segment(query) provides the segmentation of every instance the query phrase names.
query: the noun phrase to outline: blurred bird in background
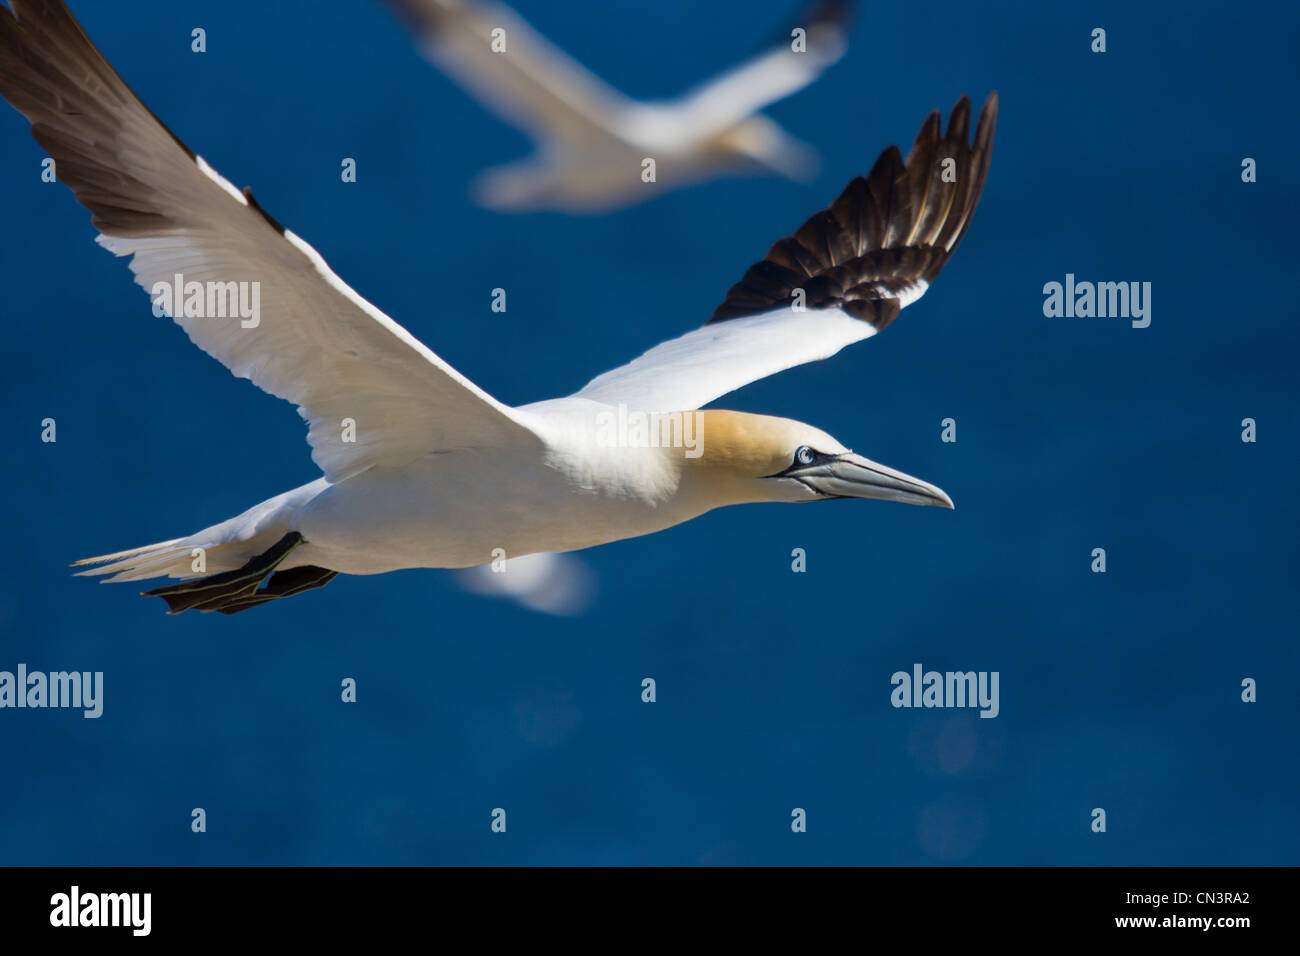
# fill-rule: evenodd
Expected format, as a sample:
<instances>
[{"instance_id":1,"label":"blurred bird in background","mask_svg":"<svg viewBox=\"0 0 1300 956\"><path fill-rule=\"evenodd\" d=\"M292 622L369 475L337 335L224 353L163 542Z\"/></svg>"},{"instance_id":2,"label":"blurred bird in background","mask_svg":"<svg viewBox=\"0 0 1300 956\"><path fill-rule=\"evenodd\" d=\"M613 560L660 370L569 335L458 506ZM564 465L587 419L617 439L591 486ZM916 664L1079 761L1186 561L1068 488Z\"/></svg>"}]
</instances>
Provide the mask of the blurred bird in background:
<instances>
[{"instance_id":1,"label":"blurred bird in background","mask_svg":"<svg viewBox=\"0 0 1300 956\"><path fill-rule=\"evenodd\" d=\"M809 180L819 167L815 150L792 137L760 110L805 88L845 54L849 1L831 0L811 8L778 44L670 102L643 102L627 98L549 42L508 7L486 0L387 0L413 30L426 57L498 115L528 133L537 149L529 158L483 172L472 188L477 201L503 213L554 210L576 213L597 213L642 202L670 189L723 176L750 173L778 174L797 180ZM652 162L653 185L645 178Z\"/></svg>"}]
</instances>

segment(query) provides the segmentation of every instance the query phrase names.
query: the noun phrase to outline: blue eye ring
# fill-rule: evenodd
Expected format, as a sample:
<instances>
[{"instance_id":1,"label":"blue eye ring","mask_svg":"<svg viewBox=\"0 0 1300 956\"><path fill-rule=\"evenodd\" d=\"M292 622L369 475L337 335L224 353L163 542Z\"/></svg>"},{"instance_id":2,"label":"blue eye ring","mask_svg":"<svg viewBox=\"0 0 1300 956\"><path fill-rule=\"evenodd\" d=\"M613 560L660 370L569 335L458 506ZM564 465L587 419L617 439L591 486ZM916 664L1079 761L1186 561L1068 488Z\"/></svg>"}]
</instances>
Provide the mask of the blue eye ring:
<instances>
[{"instance_id":1,"label":"blue eye ring","mask_svg":"<svg viewBox=\"0 0 1300 956\"><path fill-rule=\"evenodd\" d=\"M807 445L797 448L794 455L794 459L797 464L804 465L812 464L816 458L816 453Z\"/></svg>"}]
</instances>

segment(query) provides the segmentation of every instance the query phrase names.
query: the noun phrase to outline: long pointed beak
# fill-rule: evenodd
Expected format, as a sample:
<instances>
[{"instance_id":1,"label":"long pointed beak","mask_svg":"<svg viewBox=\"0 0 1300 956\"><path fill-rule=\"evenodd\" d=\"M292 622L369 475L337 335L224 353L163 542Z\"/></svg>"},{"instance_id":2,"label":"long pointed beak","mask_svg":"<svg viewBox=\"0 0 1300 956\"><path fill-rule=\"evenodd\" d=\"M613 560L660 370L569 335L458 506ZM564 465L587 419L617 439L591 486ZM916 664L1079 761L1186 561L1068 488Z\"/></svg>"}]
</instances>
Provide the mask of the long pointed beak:
<instances>
[{"instance_id":1,"label":"long pointed beak","mask_svg":"<svg viewBox=\"0 0 1300 956\"><path fill-rule=\"evenodd\" d=\"M951 498L939 488L902 472L874 462L862 456L849 452L829 460L789 471L784 476L798 479L819 493L827 496L878 499L918 505L938 506L950 509L955 508Z\"/></svg>"}]
</instances>

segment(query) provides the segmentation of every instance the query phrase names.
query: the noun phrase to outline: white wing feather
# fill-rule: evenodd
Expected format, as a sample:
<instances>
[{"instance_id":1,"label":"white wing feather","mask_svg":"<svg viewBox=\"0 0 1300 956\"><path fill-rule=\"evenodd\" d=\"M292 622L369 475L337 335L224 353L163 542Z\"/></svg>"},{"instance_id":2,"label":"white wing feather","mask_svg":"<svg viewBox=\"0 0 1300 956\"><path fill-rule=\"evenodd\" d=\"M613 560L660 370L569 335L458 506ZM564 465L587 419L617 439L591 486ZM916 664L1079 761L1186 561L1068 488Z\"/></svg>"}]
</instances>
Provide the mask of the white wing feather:
<instances>
[{"instance_id":1,"label":"white wing feather","mask_svg":"<svg viewBox=\"0 0 1300 956\"><path fill-rule=\"evenodd\" d=\"M790 96L811 84L828 68L843 57L847 44L846 35L841 23L825 23L809 28L806 38L806 49L796 52L789 43L783 43L724 73L685 95L674 104L683 125L701 131L723 131L766 107Z\"/></svg>"},{"instance_id":2,"label":"white wing feather","mask_svg":"<svg viewBox=\"0 0 1300 956\"><path fill-rule=\"evenodd\" d=\"M746 384L795 366L830 357L846 346L875 334L874 327L837 309L801 312L784 307L769 312L706 326L660 344L625 365L598 376L574 396L613 405L622 404L645 411L682 411L695 409Z\"/></svg>"},{"instance_id":3,"label":"white wing feather","mask_svg":"<svg viewBox=\"0 0 1300 956\"><path fill-rule=\"evenodd\" d=\"M31 121L33 134L55 160L58 176L93 213L100 243L119 256L131 255L136 281L148 291L181 275L184 282L259 283L261 316L257 325L246 328L238 318L173 315L193 342L232 371L270 393L297 404L308 425L313 458L328 478L335 481L370 467L399 465L439 449L537 440L509 409L487 395L339 279L312 247L283 228L176 138L139 100L60 3L11 0L12 11L0 5L0 93ZM355 441L344 441L344 418L355 421Z\"/></svg>"}]
</instances>

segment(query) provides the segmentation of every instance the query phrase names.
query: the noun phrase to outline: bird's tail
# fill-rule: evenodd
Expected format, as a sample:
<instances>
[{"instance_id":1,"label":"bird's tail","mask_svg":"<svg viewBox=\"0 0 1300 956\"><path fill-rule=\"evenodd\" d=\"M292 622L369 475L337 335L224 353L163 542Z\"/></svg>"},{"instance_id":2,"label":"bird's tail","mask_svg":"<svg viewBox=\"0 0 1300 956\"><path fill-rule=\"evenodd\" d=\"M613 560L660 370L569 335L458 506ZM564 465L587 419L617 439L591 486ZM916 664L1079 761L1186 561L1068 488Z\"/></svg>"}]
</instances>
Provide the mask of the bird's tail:
<instances>
[{"instance_id":1,"label":"bird's tail","mask_svg":"<svg viewBox=\"0 0 1300 956\"><path fill-rule=\"evenodd\" d=\"M72 563L72 567L99 565L76 572L78 576L110 575L103 583L115 583L145 580L156 577L193 578L210 573L236 569L243 565L250 556L264 550L257 542L249 541L218 542L213 535L220 525L193 535L115 553L82 559Z\"/></svg>"},{"instance_id":2,"label":"bird's tail","mask_svg":"<svg viewBox=\"0 0 1300 956\"><path fill-rule=\"evenodd\" d=\"M336 573L327 569L300 564L277 570L286 557L303 541L302 535L291 527L297 507L314 497L328 484L321 480L264 502L238 516L189 536L77 561L72 567L88 566L77 575L109 575L104 583L128 582L160 577L184 578L183 583L144 592L165 599L172 614L192 608L230 613L326 584ZM270 576L264 589L257 587Z\"/></svg>"},{"instance_id":3,"label":"bird's tail","mask_svg":"<svg viewBox=\"0 0 1300 956\"><path fill-rule=\"evenodd\" d=\"M297 510L327 486L323 479L266 500L234 517L185 537L77 561L73 567L99 565L77 573L81 575L111 575L105 583L136 581L157 577L189 578L236 569L267 549L292 528Z\"/></svg>"},{"instance_id":4,"label":"bird's tail","mask_svg":"<svg viewBox=\"0 0 1300 956\"><path fill-rule=\"evenodd\" d=\"M180 538L141 547L83 559L74 562L71 566L101 565L76 572L78 576L99 575L113 575L106 579L106 583L140 580L158 576L181 577L203 573L193 570L202 553L196 545L190 546L191 538Z\"/></svg>"}]
</instances>

